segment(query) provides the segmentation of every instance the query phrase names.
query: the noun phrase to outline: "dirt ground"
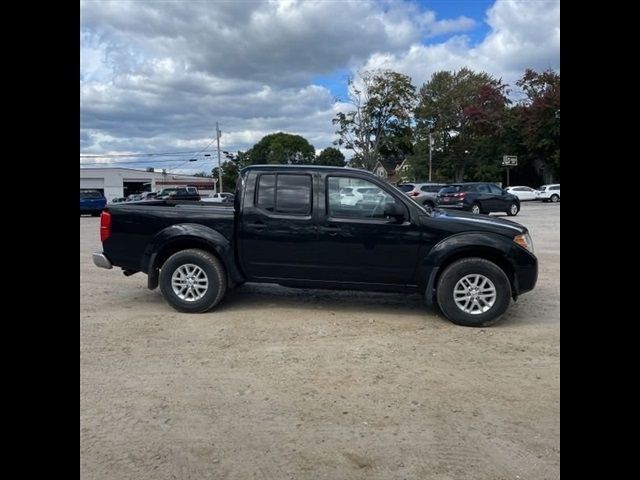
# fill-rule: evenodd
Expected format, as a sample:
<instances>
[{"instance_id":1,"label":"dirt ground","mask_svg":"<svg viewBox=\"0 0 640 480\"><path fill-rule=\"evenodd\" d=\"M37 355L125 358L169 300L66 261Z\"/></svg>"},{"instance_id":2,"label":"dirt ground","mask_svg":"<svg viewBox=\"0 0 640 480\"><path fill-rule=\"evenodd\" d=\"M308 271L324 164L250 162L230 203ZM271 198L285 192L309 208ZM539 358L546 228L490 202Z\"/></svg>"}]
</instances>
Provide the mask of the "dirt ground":
<instances>
[{"instance_id":1,"label":"dirt ground","mask_svg":"<svg viewBox=\"0 0 640 480\"><path fill-rule=\"evenodd\" d=\"M94 267L89 254L100 249L97 218L80 217L81 479L425 479L446 480L559 479L559 349L560 204L528 203L515 220L529 227L540 264L538 287L512 304L502 321L491 328L477 329L456 326L425 306L421 296L291 289L274 285L247 284L227 296L215 311L198 315L176 313L163 299L159 290L148 291L144 274L124 277L119 269L107 270Z\"/></svg>"}]
</instances>

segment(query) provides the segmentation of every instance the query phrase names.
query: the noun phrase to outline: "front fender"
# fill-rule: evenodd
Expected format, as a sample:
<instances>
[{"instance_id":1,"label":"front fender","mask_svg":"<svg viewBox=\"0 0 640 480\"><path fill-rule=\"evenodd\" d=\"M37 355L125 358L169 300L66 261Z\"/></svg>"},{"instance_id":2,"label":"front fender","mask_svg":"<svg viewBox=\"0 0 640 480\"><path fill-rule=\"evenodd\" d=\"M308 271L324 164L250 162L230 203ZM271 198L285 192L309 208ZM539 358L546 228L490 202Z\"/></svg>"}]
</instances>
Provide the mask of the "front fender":
<instances>
[{"instance_id":1,"label":"front fender","mask_svg":"<svg viewBox=\"0 0 640 480\"><path fill-rule=\"evenodd\" d=\"M492 258L499 258L505 262L509 262L507 255L512 247L512 241L502 235L485 232L462 232L443 239L432 248L422 260L419 270L419 284L425 288L425 299L430 306L433 302L437 278L443 266L449 263L451 259L474 255Z\"/></svg>"}]
</instances>

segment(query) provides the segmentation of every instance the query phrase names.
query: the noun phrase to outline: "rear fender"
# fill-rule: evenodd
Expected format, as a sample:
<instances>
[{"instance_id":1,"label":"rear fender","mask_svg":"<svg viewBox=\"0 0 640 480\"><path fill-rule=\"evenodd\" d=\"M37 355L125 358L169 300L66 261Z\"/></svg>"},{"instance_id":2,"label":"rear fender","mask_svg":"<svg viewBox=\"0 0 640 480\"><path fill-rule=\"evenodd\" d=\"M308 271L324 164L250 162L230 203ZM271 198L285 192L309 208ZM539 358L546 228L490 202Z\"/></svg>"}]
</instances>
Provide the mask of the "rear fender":
<instances>
[{"instance_id":1,"label":"rear fender","mask_svg":"<svg viewBox=\"0 0 640 480\"><path fill-rule=\"evenodd\" d=\"M242 281L243 277L237 269L235 264L233 246L231 242L216 230L203 225L187 223L169 226L157 233L149 243L144 252L142 270L148 274L148 288L157 288L158 280L158 270L166 259L170 251L190 248L201 248L214 252L224 265L232 282Z\"/></svg>"}]
</instances>

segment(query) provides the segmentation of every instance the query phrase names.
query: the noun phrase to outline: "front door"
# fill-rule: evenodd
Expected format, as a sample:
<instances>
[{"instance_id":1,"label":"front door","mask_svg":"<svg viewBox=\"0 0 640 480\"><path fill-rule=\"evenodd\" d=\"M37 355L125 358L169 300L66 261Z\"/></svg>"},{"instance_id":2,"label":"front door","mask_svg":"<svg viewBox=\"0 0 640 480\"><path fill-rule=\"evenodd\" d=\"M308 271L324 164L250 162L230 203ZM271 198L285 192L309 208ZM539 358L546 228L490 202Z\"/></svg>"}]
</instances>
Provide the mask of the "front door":
<instances>
[{"instance_id":1,"label":"front door","mask_svg":"<svg viewBox=\"0 0 640 480\"><path fill-rule=\"evenodd\" d=\"M412 284L417 262L420 234L417 224L411 221L409 209L399 198L400 192L396 195L392 194L389 186L380 185L348 174L336 174L322 177L323 185L320 189L318 231L318 248L323 254L322 268L317 271L316 279L330 282L349 283L399 285ZM367 189L361 201L353 205L341 193L347 188ZM394 203L404 212L404 219L399 221L385 217L385 204Z\"/></svg>"}]
</instances>

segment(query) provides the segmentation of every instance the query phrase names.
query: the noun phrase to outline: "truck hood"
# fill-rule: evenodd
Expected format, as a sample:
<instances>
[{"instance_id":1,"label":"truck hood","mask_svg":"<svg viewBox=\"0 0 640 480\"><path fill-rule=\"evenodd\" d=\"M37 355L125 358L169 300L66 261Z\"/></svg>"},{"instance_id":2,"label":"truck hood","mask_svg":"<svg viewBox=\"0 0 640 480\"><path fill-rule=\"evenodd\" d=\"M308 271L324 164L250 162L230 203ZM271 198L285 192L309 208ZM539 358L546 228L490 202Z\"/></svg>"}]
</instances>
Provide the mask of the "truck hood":
<instances>
[{"instance_id":1,"label":"truck hood","mask_svg":"<svg viewBox=\"0 0 640 480\"><path fill-rule=\"evenodd\" d=\"M512 221L500 218L483 215L472 214L467 212L453 211L442 209L435 209L432 213L432 219L449 225L460 231L466 230L485 231L502 234L512 237L519 234L529 233L527 228L522 225Z\"/></svg>"}]
</instances>

